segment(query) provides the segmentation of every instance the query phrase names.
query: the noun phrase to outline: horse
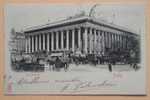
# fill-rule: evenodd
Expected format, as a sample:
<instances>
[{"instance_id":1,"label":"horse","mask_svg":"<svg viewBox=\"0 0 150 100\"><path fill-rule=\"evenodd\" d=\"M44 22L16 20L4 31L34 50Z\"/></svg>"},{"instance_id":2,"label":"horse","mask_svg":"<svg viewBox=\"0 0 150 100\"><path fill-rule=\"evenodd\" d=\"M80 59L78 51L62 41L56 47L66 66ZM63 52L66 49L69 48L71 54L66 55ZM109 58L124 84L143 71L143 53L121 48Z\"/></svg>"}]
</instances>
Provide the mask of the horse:
<instances>
[{"instance_id":1,"label":"horse","mask_svg":"<svg viewBox=\"0 0 150 100\"><path fill-rule=\"evenodd\" d=\"M47 60L47 61L49 65L49 69L52 70L53 70L53 69L55 65L55 61L51 60Z\"/></svg>"},{"instance_id":2,"label":"horse","mask_svg":"<svg viewBox=\"0 0 150 100\"><path fill-rule=\"evenodd\" d=\"M60 71L61 68L64 68L65 71L67 71L69 66L68 67L68 63L66 61L62 61L58 58L57 57L54 63L53 70Z\"/></svg>"}]
</instances>

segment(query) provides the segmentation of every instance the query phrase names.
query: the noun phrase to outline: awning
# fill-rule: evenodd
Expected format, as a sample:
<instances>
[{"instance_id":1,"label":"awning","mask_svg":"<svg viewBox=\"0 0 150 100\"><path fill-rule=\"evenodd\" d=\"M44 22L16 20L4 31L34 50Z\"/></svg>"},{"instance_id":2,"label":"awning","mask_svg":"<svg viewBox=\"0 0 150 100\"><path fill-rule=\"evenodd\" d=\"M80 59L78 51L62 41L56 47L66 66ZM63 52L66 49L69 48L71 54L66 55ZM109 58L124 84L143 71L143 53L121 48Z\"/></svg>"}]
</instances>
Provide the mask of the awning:
<instances>
[{"instance_id":1,"label":"awning","mask_svg":"<svg viewBox=\"0 0 150 100\"><path fill-rule=\"evenodd\" d=\"M82 55L81 51L76 51L75 54L78 55Z\"/></svg>"},{"instance_id":2,"label":"awning","mask_svg":"<svg viewBox=\"0 0 150 100\"><path fill-rule=\"evenodd\" d=\"M62 56L64 54L62 53L53 53L49 56L53 57Z\"/></svg>"}]
</instances>

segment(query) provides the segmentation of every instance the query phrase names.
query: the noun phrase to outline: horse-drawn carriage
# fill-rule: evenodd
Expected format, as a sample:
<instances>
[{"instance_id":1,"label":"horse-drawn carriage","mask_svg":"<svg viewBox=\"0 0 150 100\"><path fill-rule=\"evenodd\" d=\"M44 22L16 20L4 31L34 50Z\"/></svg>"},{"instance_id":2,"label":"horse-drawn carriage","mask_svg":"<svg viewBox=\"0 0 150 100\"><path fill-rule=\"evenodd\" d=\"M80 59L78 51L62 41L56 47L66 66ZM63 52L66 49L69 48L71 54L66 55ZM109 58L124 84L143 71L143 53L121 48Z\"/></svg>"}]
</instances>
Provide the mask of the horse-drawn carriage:
<instances>
[{"instance_id":1,"label":"horse-drawn carriage","mask_svg":"<svg viewBox=\"0 0 150 100\"><path fill-rule=\"evenodd\" d=\"M96 55L94 54L89 54L88 56L87 54L87 59L89 63L94 65L98 64L98 60Z\"/></svg>"},{"instance_id":2,"label":"horse-drawn carriage","mask_svg":"<svg viewBox=\"0 0 150 100\"><path fill-rule=\"evenodd\" d=\"M82 64L86 64L88 62L87 59L86 55L82 55L84 54L80 55L72 55L71 57L73 61L76 65Z\"/></svg>"},{"instance_id":3,"label":"horse-drawn carriage","mask_svg":"<svg viewBox=\"0 0 150 100\"><path fill-rule=\"evenodd\" d=\"M63 68L66 72L67 71L69 66L69 58L67 57L65 57L61 55L56 55L52 54L54 55L50 55L47 60L48 63L52 70L54 70L58 71Z\"/></svg>"},{"instance_id":4,"label":"horse-drawn carriage","mask_svg":"<svg viewBox=\"0 0 150 100\"><path fill-rule=\"evenodd\" d=\"M24 56L14 57L12 60L12 65L14 70L19 71L43 71L47 69L47 68L51 70L54 70L58 71L63 68L66 72L67 71L69 66L68 62L69 64L69 59L68 57L58 56L58 55L56 56L52 55L45 57L36 56L32 55L26 55Z\"/></svg>"},{"instance_id":5,"label":"horse-drawn carriage","mask_svg":"<svg viewBox=\"0 0 150 100\"><path fill-rule=\"evenodd\" d=\"M16 55L18 56L13 56L11 60L12 64L11 62L12 66L12 69L16 71L44 71L44 64L39 64L36 60L36 58L31 56L32 55Z\"/></svg>"}]
</instances>

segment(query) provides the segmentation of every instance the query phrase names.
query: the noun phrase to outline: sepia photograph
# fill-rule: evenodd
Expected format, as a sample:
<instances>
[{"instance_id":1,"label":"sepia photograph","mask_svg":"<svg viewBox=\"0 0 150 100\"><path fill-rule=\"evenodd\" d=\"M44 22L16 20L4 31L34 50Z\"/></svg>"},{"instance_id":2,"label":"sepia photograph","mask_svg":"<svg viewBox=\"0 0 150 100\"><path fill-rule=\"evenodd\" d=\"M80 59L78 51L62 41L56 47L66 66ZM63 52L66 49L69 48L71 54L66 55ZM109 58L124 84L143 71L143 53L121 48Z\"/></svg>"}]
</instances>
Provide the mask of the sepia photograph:
<instances>
[{"instance_id":1,"label":"sepia photograph","mask_svg":"<svg viewBox=\"0 0 150 100\"><path fill-rule=\"evenodd\" d=\"M5 5L5 65L4 88L5 94L9 95L24 94L37 94L60 95L146 95L146 81L145 48L145 36L146 32L145 25L145 6L141 4L125 4L127 5L119 4L88 4L24 4L20 5L14 4Z\"/></svg>"}]
</instances>

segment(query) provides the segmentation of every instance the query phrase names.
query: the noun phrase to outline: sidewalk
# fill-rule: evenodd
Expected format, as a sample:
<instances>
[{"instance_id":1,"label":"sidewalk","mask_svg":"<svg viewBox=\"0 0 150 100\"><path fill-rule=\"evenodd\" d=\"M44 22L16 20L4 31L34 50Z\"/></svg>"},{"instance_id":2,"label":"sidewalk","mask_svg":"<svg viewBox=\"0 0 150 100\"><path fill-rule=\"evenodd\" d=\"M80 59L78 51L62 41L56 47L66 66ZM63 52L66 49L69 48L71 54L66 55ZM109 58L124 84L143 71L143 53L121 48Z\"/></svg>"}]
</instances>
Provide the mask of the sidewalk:
<instances>
[{"instance_id":1,"label":"sidewalk","mask_svg":"<svg viewBox=\"0 0 150 100\"><path fill-rule=\"evenodd\" d=\"M103 65L95 65L97 66L87 64L83 65L78 65L78 66L74 64L70 64L69 67L69 71L74 71L89 72L93 72L94 71L95 72L104 70L108 70L108 65L107 64ZM131 67L129 66L131 65L112 65L112 71L120 72L125 71L133 71L135 70Z\"/></svg>"}]
</instances>

